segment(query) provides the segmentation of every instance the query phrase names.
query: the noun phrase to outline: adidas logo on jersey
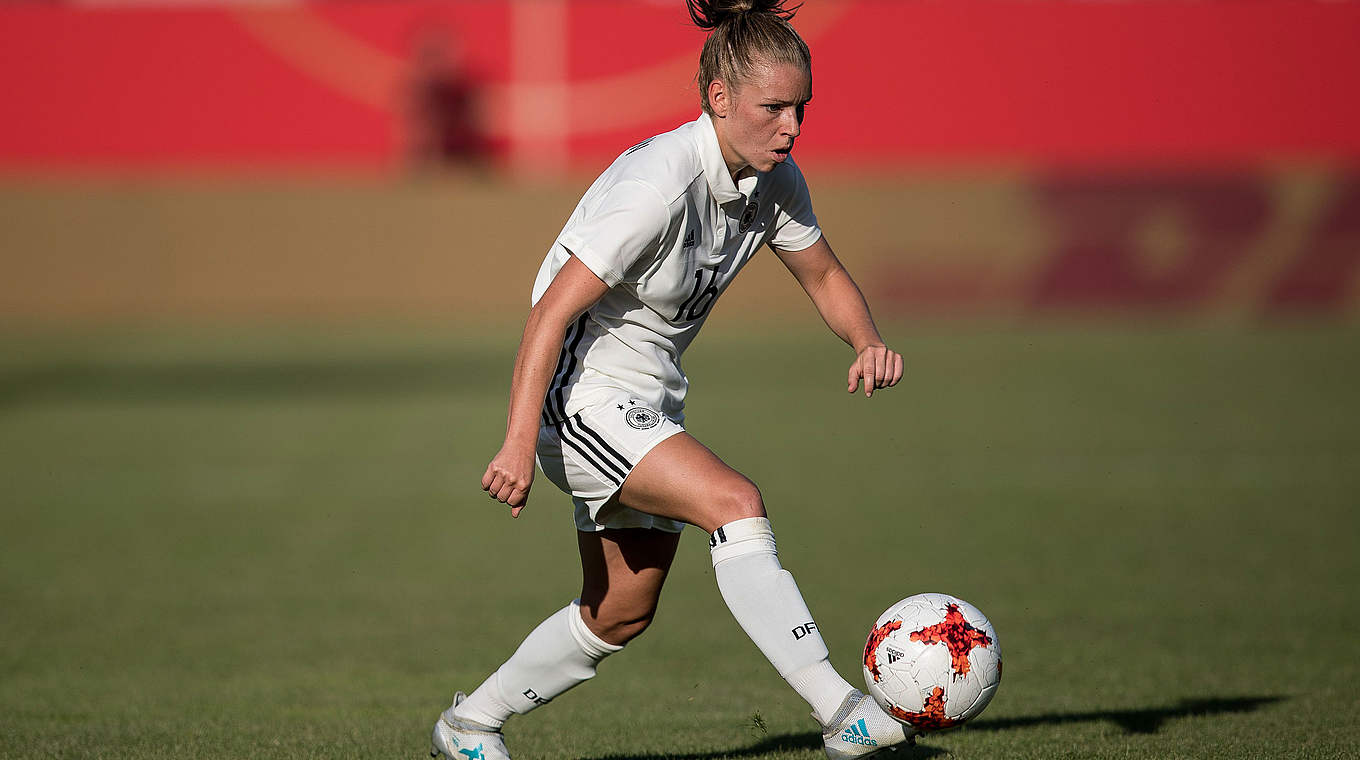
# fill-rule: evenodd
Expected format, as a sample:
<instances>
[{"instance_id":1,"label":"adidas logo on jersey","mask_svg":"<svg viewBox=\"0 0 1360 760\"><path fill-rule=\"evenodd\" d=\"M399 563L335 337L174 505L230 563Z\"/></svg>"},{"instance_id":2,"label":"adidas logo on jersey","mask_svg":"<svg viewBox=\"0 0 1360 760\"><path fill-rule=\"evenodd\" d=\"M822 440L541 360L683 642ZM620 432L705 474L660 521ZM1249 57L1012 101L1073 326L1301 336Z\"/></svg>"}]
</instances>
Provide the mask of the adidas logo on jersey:
<instances>
[{"instance_id":1,"label":"adidas logo on jersey","mask_svg":"<svg viewBox=\"0 0 1360 760\"><path fill-rule=\"evenodd\" d=\"M877 741L869 737L865 721L862 717L859 721L845 729L841 738L844 742L869 746L878 746Z\"/></svg>"},{"instance_id":2,"label":"adidas logo on jersey","mask_svg":"<svg viewBox=\"0 0 1360 760\"><path fill-rule=\"evenodd\" d=\"M696 242L695 230L691 229L686 232L682 245L682 249L694 248Z\"/></svg>"}]
</instances>

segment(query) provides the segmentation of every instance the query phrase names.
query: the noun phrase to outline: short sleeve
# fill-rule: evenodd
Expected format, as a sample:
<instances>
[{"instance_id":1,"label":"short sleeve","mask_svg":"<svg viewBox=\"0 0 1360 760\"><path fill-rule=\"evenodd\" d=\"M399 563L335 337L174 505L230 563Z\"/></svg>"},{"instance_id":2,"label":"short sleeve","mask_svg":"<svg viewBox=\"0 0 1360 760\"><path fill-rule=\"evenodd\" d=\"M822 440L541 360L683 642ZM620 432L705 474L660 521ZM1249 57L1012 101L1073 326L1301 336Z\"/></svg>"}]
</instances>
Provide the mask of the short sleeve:
<instances>
[{"instance_id":1,"label":"short sleeve","mask_svg":"<svg viewBox=\"0 0 1360 760\"><path fill-rule=\"evenodd\" d=\"M790 157L781 168L788 168L787 187L775 218L773 235L768 242L771 247L784 251L796 251L803 250L816 243L822 234L812 207L809 190L800 170Z\"/></svg>"},{"instance_id":2,"label":"short sleeve","mask_svg":"<svg viewBox=\"0 0 1360 760\"><path fill-rule=\"evenodd\" d=\"M602 193L597 199L584 205L579 216L559 235L558 242L574 255L608 286L614 287L624 280L629 269L642 257L656 254L664 237L669 219L668 209L658 192L647 184L631 180L617 183Z\"/></svg>"}]
</instances>

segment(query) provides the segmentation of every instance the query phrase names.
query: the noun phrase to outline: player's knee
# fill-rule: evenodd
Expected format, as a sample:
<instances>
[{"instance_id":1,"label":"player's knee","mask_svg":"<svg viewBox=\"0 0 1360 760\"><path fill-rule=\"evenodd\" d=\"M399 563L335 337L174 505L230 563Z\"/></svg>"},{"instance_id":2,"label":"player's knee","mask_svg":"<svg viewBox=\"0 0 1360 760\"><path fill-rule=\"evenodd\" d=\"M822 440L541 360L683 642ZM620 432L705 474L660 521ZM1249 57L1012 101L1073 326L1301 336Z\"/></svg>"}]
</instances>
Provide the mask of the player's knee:
<instances>
[{"instance_id":1,"label":"player's knee","mask_svg":"<svg viewBox=\"0 0 1360 760\"><path fill-rule=\"evenodd\" d=\"M641 634L650 626L655 614L655 606L644 610L640 610L629 613L616 614L602 617L596 621L599 629L594 632L606 642L616 645L624 645Z\"/></svg>"},{"instance_id":2,"label":"player's knee","mask_svg":"<svg viewBox=\"0 0 1360 760\"><path fill-rule=\"evenodd\" d=\"M738 520L754 517L765 517L766 513L760 491L754 483L745 478L740 478L723 489L717 505L715 526L722 525Z\"/></svg>"}]
</instances>

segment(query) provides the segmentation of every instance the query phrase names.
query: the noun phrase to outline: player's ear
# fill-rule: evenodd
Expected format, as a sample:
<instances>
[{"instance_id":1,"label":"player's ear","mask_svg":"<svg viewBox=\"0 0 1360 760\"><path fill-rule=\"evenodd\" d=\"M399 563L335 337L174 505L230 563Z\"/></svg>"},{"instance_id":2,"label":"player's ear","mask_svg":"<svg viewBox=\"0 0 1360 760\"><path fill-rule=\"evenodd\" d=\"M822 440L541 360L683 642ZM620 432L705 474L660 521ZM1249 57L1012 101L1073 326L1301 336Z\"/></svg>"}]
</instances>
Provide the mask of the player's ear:
<instances>
[{"instance_id":1,"label":"player's ear","mask_svg":"<svg viewBox=\"0 0 1360 760\"><path fill-rule=\"evenodd\" d=\"M714 116L725 119L730 108L730 94L724 82L718 78L708 84L708 100Z\"/></svg>"}]
</instances>

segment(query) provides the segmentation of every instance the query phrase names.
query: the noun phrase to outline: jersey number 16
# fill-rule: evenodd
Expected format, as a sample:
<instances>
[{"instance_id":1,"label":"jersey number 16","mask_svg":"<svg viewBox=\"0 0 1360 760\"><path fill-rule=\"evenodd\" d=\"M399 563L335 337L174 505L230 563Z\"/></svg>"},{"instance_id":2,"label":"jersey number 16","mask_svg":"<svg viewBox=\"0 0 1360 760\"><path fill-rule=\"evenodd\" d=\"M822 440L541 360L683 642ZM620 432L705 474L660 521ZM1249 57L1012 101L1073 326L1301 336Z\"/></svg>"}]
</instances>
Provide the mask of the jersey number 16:
<instances>
[{"instance_id":1,"label":"jersey number 16","mask_svg":"<svg viewBox=\"0 0 1360 760\"><path fill-rule=\"evenodd\" d=\"M714 267L697 269L694 274L696 281L693 292L680 306L672 322L691 321L701 319L711 308L718 295L718 267ZM705 272L709 273L705 284Z\"/></svg>"}]
</instances>

